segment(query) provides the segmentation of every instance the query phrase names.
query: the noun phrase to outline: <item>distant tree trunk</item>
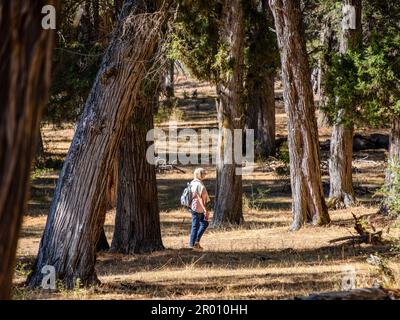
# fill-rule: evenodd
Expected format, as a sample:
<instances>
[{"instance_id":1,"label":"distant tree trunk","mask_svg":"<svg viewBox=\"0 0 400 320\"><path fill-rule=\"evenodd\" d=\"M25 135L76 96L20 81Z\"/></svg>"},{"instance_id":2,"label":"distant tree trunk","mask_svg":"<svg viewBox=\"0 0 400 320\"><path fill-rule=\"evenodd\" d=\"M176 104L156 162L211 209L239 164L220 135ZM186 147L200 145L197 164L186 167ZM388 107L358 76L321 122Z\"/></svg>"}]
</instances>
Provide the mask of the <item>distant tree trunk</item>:
<instances>
[{"instance_id":1,"label":"distant tree trunk","mask_svg":"<svg viewBox=\"0 0 400 320\"><path fill-rule=\"evenodd\" d=\"M100 208L99 213L99 217L104 217L104 221L99 224L104 225L104 223L107 211L113 208L115 208L117 195L116 194L116 187L118 176L118 171L117 173L118 168L116 159L114 160L112 165L108 179L108 183L106 189L106 195ZM105 231L103 227L99 236L99 239L96 246L96 252L107 251L110 249L110 246L107 239Z\"/></svg>"},{"instance_id":2,"label":"distant tree trunk","mask_svg":"<svg viewBox=\"0 0 400 320\"><path fill-rule=\"evenodd\" d=\"M333 30L331 24L327 22L325 23L321 32L321 44L323 48L324 52L318 60L318 89L319 107L319 111L317 123L319 128L328 127L329 123L328 119L322 108L327 102L327 97L325 93L324 86L325 77L326 71L328 67L331 63L331 55L333 51Z\"/></svg>"},{"instance_id":3,"label":"distant tree trunk","mask_svg":"<svg viewBox=\"0 0 400 320\"><path fill-rule=\"evenodd\" d=\"M101 22L100 15L100 9L99 0L92 0L93 21L93 40L97 41L98 40L98 36L100 32L100 20Z\"/></svg>"},{"instance_id":4,"label":"distant tree trunk","mask_svg":"<svg viewBox=\"0 0 400 320\"><path fill-rule=\"evenodd\" d=\"M172 1L164 1L162 7L156 6L149 8L149 2L126 0L121 17L92 88L65 162L56 188L33 272L29 280L31 287L40 285L42 278L41 270L44 265L53 265L59 278L69 288L73 287L78 277L83 285L98 282L95 270L95 250L105 219L99 213L105 197L108 179L120 140L132 113L136 97L146 73L146 63L153 54L158 42L161 29L168 17L168 9ZM140 13L150 13L145 15Z\"/></svg>"},{"instance_id":5,"label":"distant tree trunk","mask_svg":"<svg viewBox=\"0 0 400 320\"><path fill-rule=\"evenodd\" d=\"M153 107L152 105L153 110L153 114L155 114L159 111L160 103L160 97L158 93L153 99ZM161 88L159 88L159 93L161 92Z\"/></svg>"},{"instance_id":6,"label":"distant tree trunk","mask_svg":"<svg viewBox=\"0 0 400 320\"><path fill-rule=\"evenodd\" d=\"M288 142L290 158L290 167L292 198L293 223L291 229L296 231L307 221L320 225L328 224L330 220L324 198L321 178L318 134L308 60L305 41L300 2L296 0L270 0L270 5L274 15L278 41L280 49L282 69L282 76L284 87L284 99L286 111L288 115Z\"/></svg>"},{"instance_id":7,"label":"distant tree trunk","mask_svg":"<svg viewBox=\"0 0 400 320\"><path fill-rule=\"evenodd\" d=\"M263 113L263 128L260 138L261 144L265 146L265 150L267 150L264 155L267 156L276 156L276 144L275 140L276 130L276 125L275 112L276 108L275 103L275 79L274 75L270 74L265 80L265 88L266 92L263 100L264 104Z\"/></svg>"},{"instance_id":8,"label":"distant tree trunk","mask_svg":"<svg viewBox=\"0 0 400 320\"><path fill-rule=\"evenodd\" d=\"M36 148L34 156L34 160L32 163L32 169L35 170L35 168L40 167L44 162L44 144L40 128L40 124L37 135L38 133L38 141L36 145Z\"/></svg>"},{"instance_id":9,"label":"distant tree trunk","mask_svg":"<svg viewBox=\"0 0 400 320\"><path fill-rule=\"evenodd\" d=\"M174 77L175 67L174 69L175 60L171 59L168 60L168 64L167 73L165 79L165 85L167 97L173 97L174 95Z\"/></svg>"},{"instance_id":10,"label":"distant tree trunk","mask_svg":"<svg viewBox=\"0 0 400 320\"><path fill-rule=\"evenodd\" d=\"M106 195L104 199L104 203L100 206L99 215L105 218L106 212L111 209L116 207L117 199L117 194L118 172L118 164L117 166L118 161L115 159L113 162L108 179L108 184L106 190ZM96 252L104 251L108 251L110 248L106 235L105 231L103 226L96 248Z\"/></svg>"},{"instance_id":11,"label":"distant tree trunk","mask_svg":"<svg viewBox=\"0 0 400 320\"><path fill-rule=\"evenodd\" d=\"M36 154L35 155L36 159L40 159L43 158L44 154L44 144L42 134L40 129L40 125L39 124L38 137L38 141L36 150Z\"/></svg>"},{"instance_id":12,"label":"distant tree trunk","mask_svg":"<svg viewBox=\"0 0 400 320\"><path fill-rule=\"evenodd\" d=\"M249 99L246 112L246 128L254 130L255 148L255 153L257 157L263 157L274 156L276 151L275 140L275 107L274 84L274 74L265 75L264 79L260 85L253 83L253 87L248 87Z\"/></svg>"},{"instance_id":13,"label":"distant tree trunk","mask_svg":"<svg viewBox=\"0 0 400 320\"><path fill-rule=\"evenodd\" d=\"M142 96L137 102L136 109L125 131L123 140L121 142L118 155L119 163L119 172L117 204L114 234L112 244L112 251L122 253L129 254L151 252L164 249L161 238L160 219L158 201L156 175L154 165L149 164L146 158L146 152L151 143L146 141L147 132L153 128L153 114L152 110L153 99Z\"/></svg>"},{"instance_id":14,"label":"distant tree trunk","mask_svg":"<svg viewBox=\"0 0 400 320\"><path fill-rule=\"evenodd\" d=\"M91 38L92 33L93 31L93 27L91 19L91 2L90 0L86 0L85 2L81 4L81 10L83 10L79 23L78 30L78 41L84 44L85 45L89 45Z\"/></svg>"},{"instance_id":15,"label":"distant tree trunk","mask_svg":"<svg viewBox=\"0 0 400 320\"><path fill-rule=\"evenodd\" d=\"M96 227L93 233L95 241L94 243L95 249L96 247L95 252L108 251L110 247L109 246L105 232L104 228L105 218L106 220L107 205L107 201L108 201L107 197L104 197L100 206L97 214L98 222Z\"/></svg>"},{"instance_id":16,"label":"distant tree trunk","mask_svg":"<svg viewBox=\"0 0 400 320\"><path fill-rule=\"evenodd\" d=\"M43 109L47 101L50 82L51 66L54 38L53 31L43 29L41 23L43 16L41 12L42 7L47 4L56 5L56 1L46 0L47 1L36 0L26 1L16 0L14 1L0 1L0 100L2 104L0 111L0 255L0 300L10 299L18 236L22 221L22 217L25 212L31 167L37 144L40 121Z\"/></svg>"},{"instance_id":17,"label":"distant tree trunk","mask_svg":"<svg viewBox=\"0 0 400 320\"><path fill-rule=\"evenodd\" d=\"M233 135L233 129L244 129L244 110L241 100L243 92L244 37L244 33L243 8L240 0L235 0L231 1L225 0L223 10L221 37L222 41L227 44L229 57L233 64L231 72L223 76L223 80L217 85L217 92L219 96L219 101L217 108L219 127L221 134L219 141L219 151L217 159L217 174L216 193L213 222L214 226L218 227L224 224L239 224L243 221L242 202L242 176L236 172L236 169L241 167L241 163L236 164L234 160L234 150L233 146L229 145L228 134ZM231 156L232 161L228 161Z\"/></svg>"},{"instance_id":18,"label":"distant tree trunk","mask_svg":"<svg viewBox=\"0 0 400 320\"><path fill-rule=\"evenodd\" d=\"M263 158L275 155L275 98L274 85L276 64L277 48L271 41L271 31L265 29L273 26L273 18L267 0L259 0L252 5L248 5L246 28L248 52L246 65L248 65L245 82L247 94L246 119L246 129L254 129L255 147L255 151L256 157Z\"/></svg>"},{"instance_id":19,"label":"distant tree trunk","mask_svg":"<svg viewBox=\"0 0 400 320\"><path fill-rule=\"evenodd\" d=\"M338 113L337 120L332 129L331 149L331 153L329 161L330 187L330 206L336 208L348 207L354 204L356 200L352 180L352 152L354 125L352 121L346 121L346 113L345 109L339 109ZM362 0L343 0L343 5L353 5L356 9L356 29L343 30L340 46L340 53L344 54L349 50L358 50L362 41L362 27L361 22L362 4Z\"/></svg>"},{"instance_id":20,"label":"distant tree trunk","mask_svg":"<svg viewBox=\"0 0 400 320\"><path fill-rule=\"evenodd\" d=\"M395 188L399 188L399 186L394 186L393 182L396 172L394 172L392 166L398 166L400 159L400 118L394 117L391 125L390 140L388 160L388 166L386 170L385 183L385 187L388 192L395 193ZM389 209L386 204L382 204L380 208L380 212L385 214L389 214Z\"/></svg>"},{"instance_id":21,"label":"distant tree trunk","mask_svg":"<svg viewBox=\"0 0 400 320\"><path fill-rule=\"evenodd\" d=\"M110 249L110 246L107 239L104 228L101 231L99 240L98 240L96 248L96 252L107 251Z\"/></svg>"},{"instance_id":22,"label":"distant tree trunk","mask_svg":"<svg viewBox=\"0 0 400 320\"><path fill-rule=\"evenodd\" d=\"M330 192L329 207L335 208L337 209L351 207L356 202L352 181L352 158L353 140L354 128L353 124L347 125L338 123L333 126L332 131L332 135L330 147L329 172L330 178Z\"/></svg>"},{"instance_id":23,"label":"distant tree trunk","mask_svg":"<svg viewBox=\"0 0 400 320\"><path fill-rule=\"evenodd\" d=\"M388 161L394 163L398 163L400 160L400 118L396 117L394 117L392 121L391 127L390 138L389 154ZM392 185L393 175L393 173L389 170L388 169L386 176L386 183L390 186Z\"/></svg>"},{"instance_id":24,"label":"distant tree trunk","mask_svg":"<svg viewBox=\"0 0 400 320\"><path fill-rule=\"evenodd\" d=\"M117 194L118 174L118 159L115 159L112 166L111 172L109 178L109 186L107 192L107 209L111 209L116 207L117 201Z\"/></svg>"},{"instance_id":25,"label":"distant tree trunk","mask_svg":"<svg viewBox=\"0 0 400 320\"><path fill-rule=\"evenodd\" d=\"M123 0L114 0L114 7L115 19L118 20L118 17L122 9L123 4Z\"/></svg>"}]
</instances>

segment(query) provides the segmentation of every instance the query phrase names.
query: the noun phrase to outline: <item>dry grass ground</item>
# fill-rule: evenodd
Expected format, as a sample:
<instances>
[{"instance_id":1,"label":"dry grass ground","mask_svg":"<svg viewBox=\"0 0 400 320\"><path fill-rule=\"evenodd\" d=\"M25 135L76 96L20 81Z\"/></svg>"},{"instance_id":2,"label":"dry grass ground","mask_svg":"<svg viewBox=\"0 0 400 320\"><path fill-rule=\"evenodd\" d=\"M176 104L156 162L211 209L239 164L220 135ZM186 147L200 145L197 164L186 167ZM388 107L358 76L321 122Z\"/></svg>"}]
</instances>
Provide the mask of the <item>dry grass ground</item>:
<instances>
[{"instance_id":1,"label":"dry grass ground","mask_svg":"<svg viewBox=\"0 0 400 320\"><path fill-rule=\"evenodd\" d=\"M170 172L158 175L158 183L163 241L167 250L150 254L136 255L125 255L102 253L98 256L97 271L102 284L98 286L67 291L61 287L55 292L37 290L31 291L22 285L37 252L53 190L58 176L58 171L47 170L36 172L33 178L33 188L18 247L18 262L15 280L15 298L20 299L245 299L286 299L317 292L340 289L345 269L352 265L356 272L357 287L371 286L378 281L384 280L379 268L369 265L366 260L370 254L377 254L387 259L396 276L390 285L399 287L399 259L391 245L353 245L329 244L330 240L354 233L351 212L369 219L379 228L385 228L384 236L388 239L398 239L400 232L395 223L388 229L390 221L376 214L378 200L372 196L383 182L385 150L370 150L356 153L354 159L354 182L360 205L348 210L331 211L332 224L326 228L307 226L295 233L287 232L291 221L289 183L287 178L269 170L269 161L259 162L253 174L244 178L245 201L245 222L241 227L207 231L202 244L206 250L202 252L194 252L186 249L190 227L190 218L187 212L179 208L179 196L186 181L191 180L192 166L184 167L187 173ZM197 83L181 76L177 90L183 117L178 120L178 128L212 128L216 126L213 98L214 90L205 83ZM73 127L67 126L63 129L46 126L43 131L46 149L53 163L60 165L66 153L73 134ZM277 137L286 137L286 117L280 104L277 110ZM115 211L111 210L107 215L105 230L110 242L112 237ZM215 174L213 166L207 166L211 173L206 184L213 194ZM330 129L321 129L320 140L329 139ZM196 88L199 94L197 99L188 98ZM328 177L324 175L324 188L327 193ZM169 123L161 123L160 127L167 127Z\"/></svg>"}]
</instances>

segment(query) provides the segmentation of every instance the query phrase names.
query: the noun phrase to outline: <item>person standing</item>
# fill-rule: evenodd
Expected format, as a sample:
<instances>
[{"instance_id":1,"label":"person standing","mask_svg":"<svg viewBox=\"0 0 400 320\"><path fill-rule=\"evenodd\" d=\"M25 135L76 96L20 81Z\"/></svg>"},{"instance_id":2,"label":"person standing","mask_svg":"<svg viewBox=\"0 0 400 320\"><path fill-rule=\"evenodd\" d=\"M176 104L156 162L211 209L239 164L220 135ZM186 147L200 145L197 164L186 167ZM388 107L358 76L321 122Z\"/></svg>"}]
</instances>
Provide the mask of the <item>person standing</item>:
<instances>
[{"instance_id":1,"label":"person standing","mask_svg":"<svg viewBox=\"0 0 400 320\"><path fill-rule=\"evenodd\" d=\"M200 246L200 241L205 231L209 225L209 213L206 207L206 203L210 200L205 186L204 185L203 181L206 177L207 173L205 169L201 168L196 168L194 171L194 179L191 181L190 186L192 194L192 200L191 205L189 209L192 215L192 222L190 238L189 244L189 248L194 249L200 250L204 249Z\"/></svg>"}]
</instances>

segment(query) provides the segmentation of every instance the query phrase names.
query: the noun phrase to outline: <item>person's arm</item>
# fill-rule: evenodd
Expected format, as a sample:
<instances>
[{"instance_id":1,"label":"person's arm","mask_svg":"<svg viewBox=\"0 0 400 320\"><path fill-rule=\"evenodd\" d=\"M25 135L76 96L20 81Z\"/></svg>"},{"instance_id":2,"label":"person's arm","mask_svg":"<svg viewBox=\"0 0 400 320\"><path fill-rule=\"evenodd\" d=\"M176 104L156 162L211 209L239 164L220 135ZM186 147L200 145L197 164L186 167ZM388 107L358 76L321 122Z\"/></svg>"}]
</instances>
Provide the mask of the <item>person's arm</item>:
<instances>
[{"instance_id":1,"label":"person's arm","mask_svg":"<svg viewBox=\"0 0 400 320\"><path fill-rule=\"evenodd\" d=\"M200 196L198 192L197 193L197 189L193 194L194 194L194 197L198 199L198 203L202 209L205 215L206 221L208 218L209 214L207 209L205 205L205 200L204 202L203 196L204 192L202 192L202 196Z\"/></svg>"},{"instance_id":2,"label":"person's arm","mask_svg":"<svg viewBox=\"0 0 400 320\"><path fill-rule=\"evenodd\" d=\"M198 200L198 202L200 206L203 210L205 212L207 212L207 210L204 203L203 198L200 196L199 196L197 192L195 192L195 196Z\"/></svg>"},{"instance_id":3,"label":"person's arm","mask_svg":"<svg viewBox=\"0 0 400 320\"><path fill-rule=\"evenodd\" d=\"M205 202L206 204L206 199L203 198L207 197L207 193L206 193L203 188L202 196L200 198L199 196L199 201L200 205L202 208L204 212L205 216L205 220L208 221L209 217L209 213L206 207Z\"/></svg>"}]
</instances>

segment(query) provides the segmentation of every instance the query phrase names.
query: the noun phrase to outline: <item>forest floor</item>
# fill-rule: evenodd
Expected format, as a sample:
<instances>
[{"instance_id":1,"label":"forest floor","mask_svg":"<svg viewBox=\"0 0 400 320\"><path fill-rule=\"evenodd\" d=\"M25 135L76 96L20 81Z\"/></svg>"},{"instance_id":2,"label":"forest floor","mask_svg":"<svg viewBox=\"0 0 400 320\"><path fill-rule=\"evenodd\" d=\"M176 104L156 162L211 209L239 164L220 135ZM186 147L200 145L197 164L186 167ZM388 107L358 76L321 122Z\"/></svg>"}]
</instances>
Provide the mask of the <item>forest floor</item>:
<instances>
[{"instance_id":1,"label":"forest floor","mask_svg":"<svg viewBox=\"0 0 400 320\"><path fill-rule=\"evenodd\" d=\"M77 288L68 291L60 287L55 291L31 290L24 286L24 281L34 261L46 220L46 216L59 172L61 166L73 135L73 127L67 125L62 128L46 125L42 132L46 149L47 169L36 170L32 177L32 191L19 242L14 294L15 299L232 299L287 299L322 291L341 290L343 278L351 267L356 273L356 287L368 287L377 283L388 282L387 268L392 269L395 277L387 285L400 288L400 259L398 254L400 246L393 243L382 245L330 244L330 240L354 234L352 213L366 218L378 229L384 229L383 237L389 240L398 239L400 234L400 223L378 215L379 197L374 196L383 183L386 154L385 149L356 151L353 160L354 184L359 204L351 209L330 211L332 222L328 227L307 226L296 232L288 232L291 221L291 199L288 175L277 173L276 166L282 166L282 160L268 159L258 162L253 173L244 177L244 224L239 227L207 230L202 241L204 252L196 252L186 249L190 230L190 215L179 207L179 197L185 185L192 177L192 166L181 166L187 173L173 172L157 174L164 251L149 254L131 255L100 253L96 266L101 285L88 288ZM159 117L157 127L168 128L168 120L176 120L179 128L213 128L217 127L214 97L216 92L208 84L195 82L181 75L176 88L178 107ZM277 108L277 138L286 137L286 116L280 101ZM105 230L110 243L112 238L115 210L107 212ZM389 264L386 269L369 264L367 260L371 253L380 257ZM210 172L206 185L210 194L214 194L215 167L205 166ZM330 135L330 128L320 129L320 141L326 141ZM324 189L327 195L329 183L328 173L324 169ZM321 157L326 164L328 153L324 150ZM192 98L193 90L197 90L197 98ZM359 128L363 134L372 130ZM277 97L281 90L277 84Z\"/></svg>"}]
</instances>

